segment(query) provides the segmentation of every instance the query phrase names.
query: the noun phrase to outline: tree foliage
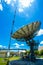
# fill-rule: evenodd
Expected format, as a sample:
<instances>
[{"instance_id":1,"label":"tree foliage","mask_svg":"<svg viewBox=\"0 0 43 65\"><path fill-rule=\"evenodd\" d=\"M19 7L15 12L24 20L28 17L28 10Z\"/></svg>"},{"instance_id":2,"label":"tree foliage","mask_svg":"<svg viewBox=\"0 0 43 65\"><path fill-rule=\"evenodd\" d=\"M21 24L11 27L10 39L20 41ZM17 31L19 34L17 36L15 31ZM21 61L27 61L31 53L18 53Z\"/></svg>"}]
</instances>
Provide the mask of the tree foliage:
<instances>
[{"instance_id":1,"label":"tree foliage","mask_svg":"<svg viewBox=\"0 0 43 65\"><path fill-rule=\"evenodd\" d=\"M37 50L34 51L35 55L39 55L39 51Z\"/></svg>"},{"instance_id":2,"label":"tree foliage","mask_svg":"<svg viewBox=\"0 0 43 65\"><path fill-rule=\"evenodd\" d=\"M40 50L40 55L43 55L43 50Z\"/></svg>"}]
</instances>

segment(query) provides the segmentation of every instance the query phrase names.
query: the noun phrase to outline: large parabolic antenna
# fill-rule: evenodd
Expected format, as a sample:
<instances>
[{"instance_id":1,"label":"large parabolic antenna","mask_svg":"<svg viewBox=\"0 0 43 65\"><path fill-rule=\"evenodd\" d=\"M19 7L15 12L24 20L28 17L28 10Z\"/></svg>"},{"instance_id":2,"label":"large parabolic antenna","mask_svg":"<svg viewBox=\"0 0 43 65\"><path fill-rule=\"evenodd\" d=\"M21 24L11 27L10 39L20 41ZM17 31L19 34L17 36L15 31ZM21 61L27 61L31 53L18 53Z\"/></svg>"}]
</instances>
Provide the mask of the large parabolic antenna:
<instances>
[{"instance_id":1,"label":"large parabolic antenna","mask_svg":"<svg viewBox=\"0 0 43 65\"><path fill-rule=\"evenodd\" d=\"M12 36L12 38L13 38L19 41L25 41L30 47L31 56L31 60L34 60L34 49L35 43L33 39L37 34L38 30L39 31L41 23L39 21L35 21L37 22L34 22L25 26L24 26L15 32Z\"/></svg>"},{"instance_id":2,"label":"large parabolic antenna","mask_svg":"<svg viewBox=\"0 0 43 65\"><path fill-rule=\"evenodd\" d=\"M40 28L40 22L38 21L36 22L34 22L23 27L16 31L12 36L12 38L16 39L20 41L20 40L23 41L32 39L37 33Z\"/></svg>"}]
</instances>

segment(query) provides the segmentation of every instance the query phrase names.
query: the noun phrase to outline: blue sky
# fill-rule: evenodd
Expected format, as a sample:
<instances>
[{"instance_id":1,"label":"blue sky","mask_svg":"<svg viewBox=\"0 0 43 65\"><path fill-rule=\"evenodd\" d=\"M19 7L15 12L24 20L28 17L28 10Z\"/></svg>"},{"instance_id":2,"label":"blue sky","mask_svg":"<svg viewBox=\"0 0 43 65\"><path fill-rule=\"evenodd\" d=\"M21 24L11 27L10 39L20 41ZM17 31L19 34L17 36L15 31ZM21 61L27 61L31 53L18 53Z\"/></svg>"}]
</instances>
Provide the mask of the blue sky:
<instances>
[{"instance_id":1,"label":"blue sky","mask_svg":"<svg viewBox=\"0 0 43 65\"><path fill-rule=\"evenodd\" d=\"M0 0L0 48L7 48L9 43L10 35L12 25L12 21L15 20L13 32L14 32L23 26L27 24L29 24L36 21L40 21L41 22L41 26L39 31L36 37L35 36L35 40L39 40L40 44L39 46L42 46L43 44L43 0ZM29 48L26 44L25 42L20 42L16 40L12 39L11 42L11 46L9 47L14 48L23 48L28 49ZM16 16L14 20L15 8L17 5Z\"/></svg>"}]
</instances>

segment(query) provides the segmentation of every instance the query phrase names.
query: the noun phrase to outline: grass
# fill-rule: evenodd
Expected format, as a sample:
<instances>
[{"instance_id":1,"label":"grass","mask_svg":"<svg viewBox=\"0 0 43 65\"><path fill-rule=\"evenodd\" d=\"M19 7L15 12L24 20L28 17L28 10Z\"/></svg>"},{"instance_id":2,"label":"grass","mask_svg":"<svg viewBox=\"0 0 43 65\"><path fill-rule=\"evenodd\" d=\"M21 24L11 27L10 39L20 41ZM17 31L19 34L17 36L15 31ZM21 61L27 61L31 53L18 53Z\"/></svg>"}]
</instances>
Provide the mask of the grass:
<instances>
[{"instance_id":1,"label":"grass","mask_svg":"<svg viewBox=\"0 0 43 65\"><path fill-rule=\"evenodd\" d=\"M43 58L43 55L39 56L36 57L40 58Z\"/></svg>"},{"instance_id":2,"label":"grass","mask_svg":"<svg viewBox=\"0 0 43 65\"><path fill-rule=\"evenodd\" d=\"M6 65L8 60L8 58L0 58L0 65ZM14 57L10 57L9 60L10 61L15 60L19 60L21 58L18 56Z\"/></svg>"},{"instance_id":3,"label":"grass","mask_svg":"<svg viewBox=\"0 0 43 65\"><path fill-rule=\"evenodd\" d=\"M21 58L18 56L14 56L16 57L10 57L9 59L10 61L15 60L19 60Z\"/></svg>"},{"instance_id":4,"label":"grass","mask_svg":"<svg viewBox=\"0 0 43 65\"><path fill-rule=\"evenodd\" d=\"M6 65L9 58L9 61L15 60L19 60L21 58L18 56L12 56L14 57L6 58L0 58L0 65ZM39 58L43 58L43 56L39 56Z\"/></svg>"},{"instance_id":5,"label":"grass","mask_svg":"<svg viewBox=\"0 0 43 65\"><path fill-rule=\"evenodd\" d=\"M0 65L6 65L7 63L7 59L5 62L4 58L0 58Z\"/></svg>"},{"instance_id":6,"label":"grass","mask_svg":"<svg viewBox=\"0 0 43 65\"><path fill-rule=\"evenodd\" d=\"M42 58L43 58L43 54L42 56L39 57Z\"/></svg>"}]
</instances>

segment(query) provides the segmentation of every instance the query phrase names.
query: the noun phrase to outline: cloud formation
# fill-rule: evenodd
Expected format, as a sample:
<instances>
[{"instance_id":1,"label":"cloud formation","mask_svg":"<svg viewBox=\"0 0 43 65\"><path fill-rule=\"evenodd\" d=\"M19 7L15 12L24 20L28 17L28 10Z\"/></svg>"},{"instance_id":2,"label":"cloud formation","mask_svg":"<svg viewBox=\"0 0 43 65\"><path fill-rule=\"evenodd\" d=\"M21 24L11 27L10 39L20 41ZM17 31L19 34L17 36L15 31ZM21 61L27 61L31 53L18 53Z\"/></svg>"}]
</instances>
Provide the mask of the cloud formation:
<instances>
[{"instance_id":1,"label":"cloud formation","mask_svg":"<svg viewBox=\"0 0 43 65\"><path fill-rule=\"evenodd\" d=\"M4 1L7 5L11 5L14 6L14 2L15 4L16 0L1 0L3 1L0 0L0 10L3 11L3 9L2 2L4 5Z\"/></svg>"},{"instance_id":2,"label":"cloud formation","mask_svg":"<svg viewBox=\"0 0 43 65\"><path fill-rule=\"evenodd\" d=\"M43 46L43 41L41 41L39 47Z\"/></svg>"},{"instance_id":3,"label":"cloud formation","mask_svg":"<svg viewBox=\"0 0 43 65\"><path fill-rule=\"evenodd\" d=\"M5 2L6 4L11 6L14 7L15 5L16 4L18 8L17 7L18 11L19 12L21 12L19 13L24 12L24 9L31 6L34 1L35 0L28 0L30 1L26 0L3 0L5 1L2 0L2 2ZM3 10L2 3L1 4L1 8L0 9ZM0 2L1 2L1 1L0 1Z\"/></svg>"},{"instance_id":4,"label":"cloud formation","mask_svg":"<svg viewBox=\"0 0 43 65\"><path fill-rule=\"evenodd\" d=\"M21 46L24 46L24 44L21 44Z\"/></svg>"},{"instance_id":5,"label":"cloud formation","mask_svg":"<svg viewBox=\"0 0 43 65\"><path fill-rule=\"evenodd\" d=\"M20 48L20 46L24 46L24 44L22 44L14 43L13 46L14 44L15 48Z\"/></svg>"},{"instance_id":6,"label":"cloud formation","mask_svg":"<svg viewBox=\"0 0 43 65\"><path fill-rule=\"evenodd\" d=\"M25 8L25 7L29 7L30 5L34 0L19 0L19 3L20 7Z\"/></svg>"},{"instance_id":7,"label":"cloud formation","mask_svg":"<svg viewBox=\"0 0 43 65\"><path fill-rule=\"evenodd\" d=\"M0 45L0 48L2 48L2 45Z\"/></svg>"},{"instance_id":8,"label":"cloud formation","mask_svg":"<svg viewBox=\"0 0 43 65\"><path fill-rule=\"evenodd\" d=\"M0 4L0 5L0 9L2 12L3 8L2 4Z\"/></svg>"},{"instance_id":9,"label":"cloud formation","mask_svg":"<svg viewBox=\"0 0 43 65\"><path fill-rule=\"evenodd\" d=\"M34 1L35 0L19 0L18 9L19 12L23 12L25 8L30 7Z\"/></svg>"},{"instance_id":10,"label":"cloud formation","mask_svg":"<svg viewBox=\"0 0 43 65\"><path fill-rule=\"evenodd\" d=\"M43 41L41 41L40 44L43 44Z\"/></svg>"},{"instance_id":11,"label":"cloud formation","mask_svg":"<svg viewBox=\"0 0 43 65\"><path fill-rule=\"evenodd\" d=\"M6 3L9 4L11 3L11 0L5 0Z\"/></svg>"},{"instance_id":12,"label":"cloud formation","mask_svg":"<svg viewBox=\"0 0 43 65\"><path fill-rule=\"evenodd\" d=\"M19 48L21 46L17 43L12 44L16 47L14 48Z\"/></svg>"},{"instance_id":13,"label":"cloud formation","mask_svg":"<svg viewBox=\"0 0 43 65\"><path fill-rule=\"evenodd\" d=\"M37 36L43 35L43 29L40 29L38 33L37 32Z\"/></svg>"},{"instance_id":14,"label":"cloud formation","mask_svg":"<svg viewBox=\"0 0 43 65\"><path fill-rule=\"evenodd\" d=\"M7 47L6 46L0 45L1 50L2 49Z\"/></svg>"}]
</instances>

